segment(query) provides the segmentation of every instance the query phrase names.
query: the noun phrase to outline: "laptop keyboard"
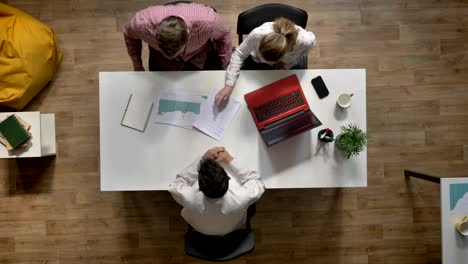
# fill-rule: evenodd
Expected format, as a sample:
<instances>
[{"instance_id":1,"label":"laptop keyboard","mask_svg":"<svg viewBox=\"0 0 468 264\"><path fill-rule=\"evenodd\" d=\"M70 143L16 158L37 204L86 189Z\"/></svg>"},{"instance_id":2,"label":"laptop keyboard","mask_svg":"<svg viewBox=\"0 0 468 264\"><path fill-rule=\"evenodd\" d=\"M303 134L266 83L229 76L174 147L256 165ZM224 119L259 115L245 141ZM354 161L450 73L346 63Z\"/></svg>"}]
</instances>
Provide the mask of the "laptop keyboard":
<instances>
[{"instance_id":1,"label":"laptop keyboard","mask_svg":"<svg viewBox=\"0 0 468 264\"><path fill-rule=\"evenodd\" d=\"M266 103L253 109L258 121L258 122L262 122L276 116L305 104L302 97L300 91L296 91Z\"/></svg>"},{"instance_id":2,"label":"laptop keyboard","mask_svg":"<svg viewBox=\"0 0 468 264\"><path fill-rule=\"evenodd\" d=\"M292 135L304 132L314 127L313 120L313 115L310 111L306 112L301 111L300 114L291 120L287 121L275 126L270 129L265 129L260 132L267 145L271 145L287 138Z\"/></svg>"}]
</instances>

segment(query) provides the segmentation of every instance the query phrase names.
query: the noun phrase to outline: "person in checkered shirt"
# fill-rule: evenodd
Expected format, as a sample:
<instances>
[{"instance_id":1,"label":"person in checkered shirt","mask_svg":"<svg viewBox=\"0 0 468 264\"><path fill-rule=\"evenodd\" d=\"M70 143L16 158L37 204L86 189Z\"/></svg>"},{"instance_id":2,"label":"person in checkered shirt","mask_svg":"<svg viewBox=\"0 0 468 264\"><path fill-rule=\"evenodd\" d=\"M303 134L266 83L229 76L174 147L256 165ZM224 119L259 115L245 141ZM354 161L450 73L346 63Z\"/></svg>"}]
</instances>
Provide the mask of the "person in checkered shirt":
<instances>
[{"instance_id":1,"label":"person in checkered shirt","mask_svg":"<svg viewBox=\"0 0 468 264\"><path fill-rule=\"evenodd\" d=\"M125 43L135 71L145 71L141 57L142 49L142 41L147 42L150 54L148 66L150 71L187 70L216 69L226 69L231 57L232 47L232 35L227 26L213 8L197 3L179 3L171 5L152 6L137 12L123 28Z\"/></svg>"}]
</instances>

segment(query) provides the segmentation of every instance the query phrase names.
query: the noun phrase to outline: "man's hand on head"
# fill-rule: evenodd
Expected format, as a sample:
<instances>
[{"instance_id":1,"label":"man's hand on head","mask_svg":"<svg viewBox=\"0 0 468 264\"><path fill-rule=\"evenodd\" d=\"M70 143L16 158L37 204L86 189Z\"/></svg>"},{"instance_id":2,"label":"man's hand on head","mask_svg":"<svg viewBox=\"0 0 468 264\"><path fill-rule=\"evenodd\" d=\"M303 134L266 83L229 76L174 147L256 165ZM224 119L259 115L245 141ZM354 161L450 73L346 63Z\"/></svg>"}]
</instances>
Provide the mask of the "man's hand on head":
<instances>
[{"instance_id":1,"label":"man's hand on head","mask_svg":"<svg viewBox=\"0 0 468 264\"><path fill-rule=\"evenodd\" d=\"M225 163L229 163L234 159L227 151L223 151L218 153L218 161L227 162Z\"/></svg>"},{"instance_id":2,"label":"man's hand on head","mask_svg":"<svg viewBox=\"0 0 468 264\"><path fill-rule=\"evenodd\" d=\"M218 160L218 153L219 153L226 150L225 149L224 147L215 147L206 151L202 158L207 159L207 158L209 159Z\"/></svg>"},{"instance_id":3,"label":"man's hand on head","mask_svg":"<svg viewBox=\"0 0 468 264\"><path fill-rule=\"evenodd\" d=\"M234 159L227 151L224 147L214 147L205 152L205 153L202 158L207 159L212 159L219 162L224 162L228 163L232 161Z\"/></svg>"}]
</instances>

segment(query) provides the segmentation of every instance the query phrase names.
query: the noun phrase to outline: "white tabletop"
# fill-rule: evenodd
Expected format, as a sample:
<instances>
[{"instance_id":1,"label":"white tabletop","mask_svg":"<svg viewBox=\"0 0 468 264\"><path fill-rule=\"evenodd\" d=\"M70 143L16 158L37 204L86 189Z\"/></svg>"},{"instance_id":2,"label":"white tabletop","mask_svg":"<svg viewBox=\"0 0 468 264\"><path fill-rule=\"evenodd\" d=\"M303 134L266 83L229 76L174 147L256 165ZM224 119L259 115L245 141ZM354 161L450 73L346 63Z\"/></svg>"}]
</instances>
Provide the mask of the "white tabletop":
<instances>
[{"instance_id":1,"label":"white tabletop","mask_svg":"<svg viewBox=\"0 0 468 264\"><path fill-rule=\"evenodd\" d=\"M440 186L441 199L442 243L442 263L449 264L466 264L468 260L468 237L464 237L459 234L455 227L455 223L463 217L468 215L468 178L442 178ZM453 189L451 191L451 184Z\"/></svg>"},{"instance_id":2,"label":"white tabletop","mask_svg":"<svg viewBox=\"0 0 468 264\"><path fill-rule=\"evenodd\" d=\"M232 96L243 104L220 142L198 132L177 127L149 122L144 133L120 125L130 93L138 93L155 99L160 91L170 88L196 94L208 95L211 90L224 86L225 71L170 72L101 72L99 80L100 98L100 160L101 190L107 191L128 190L166 190L179 171L201 155L209 148L215 146L223 146L246 167L258 170L262 176L267 188L357 187L367 186L367 153L365 149L359 156L346 160L335 148L335 144L318 144L317 133L320 129L328 127L337 133L342 125L356 123L366 132L366 78L364 69L342 69L336 70L246 71L242 71ZM265 145L258 132L244 101L243 95L289 75L297 74L311 109L324 125L269 147ZM311 79L319 75L322 76L330 92L329 96L323 99L318 98L310 83ZM352 105L346 110L341 110L335 103L340 93L354 93Z\"/></svg>"}]
</instances>

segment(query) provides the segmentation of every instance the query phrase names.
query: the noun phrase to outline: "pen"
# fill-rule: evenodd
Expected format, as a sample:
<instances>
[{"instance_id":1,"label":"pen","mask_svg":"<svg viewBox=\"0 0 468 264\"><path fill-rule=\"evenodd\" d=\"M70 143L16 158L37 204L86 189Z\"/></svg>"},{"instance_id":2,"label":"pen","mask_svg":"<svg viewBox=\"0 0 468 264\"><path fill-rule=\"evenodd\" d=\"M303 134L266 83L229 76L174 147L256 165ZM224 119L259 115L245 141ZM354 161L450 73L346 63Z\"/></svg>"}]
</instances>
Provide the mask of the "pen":
<instances>
[{"instance_id":1,"label":"pen","mask_svg":"<svg viewBox=\"0 0 468 264\"><path fill-rule=\"evenodd\" d=\"M329 131L329 128L326 128L325 132L320 136L320 139L324 139L327 135Z\"/></svg>"}]
</instances>

